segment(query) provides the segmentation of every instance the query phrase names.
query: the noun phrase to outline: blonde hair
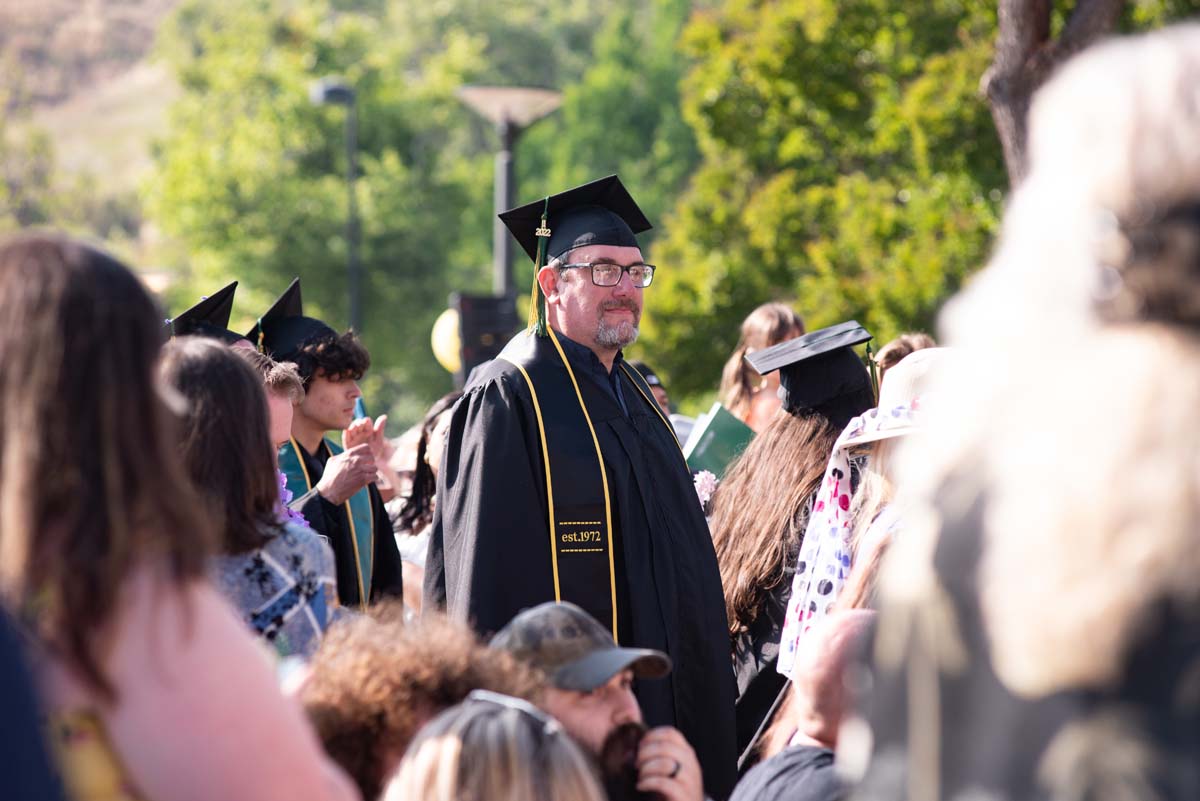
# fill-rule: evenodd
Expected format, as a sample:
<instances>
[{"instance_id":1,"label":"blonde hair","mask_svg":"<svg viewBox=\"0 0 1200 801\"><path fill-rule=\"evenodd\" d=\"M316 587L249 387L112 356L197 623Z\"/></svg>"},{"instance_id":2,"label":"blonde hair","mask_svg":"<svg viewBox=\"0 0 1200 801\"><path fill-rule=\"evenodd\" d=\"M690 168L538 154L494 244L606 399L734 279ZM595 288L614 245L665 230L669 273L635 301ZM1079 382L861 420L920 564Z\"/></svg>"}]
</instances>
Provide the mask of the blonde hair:
<instances>
[{"instance_id":1,"label":"blonde hair","mask_svg":"<svg viewBox=\"0 0 1200 801\"><path fill-rule=\"evenodd\" d=\"M719 393L720 402L737 417L744 419L748 411L755 384L759 379L758 373L743 359L748 353L766 348L788 339L806 333L803 319L788 305L777 301L761 305L748 315L742 323L739 342L723 369Z\"/></svg>"},{"instance_id":2,"label":"blonde hair","mask_svg":"<svg viewBox=\"0 0 1200 801\"><path fill-rule=\"evenodd\" d=\"M940 519L965 519L970 506L983 499L980 598L996 673L1015 692L1034 696L1066 688L1102 686L1120 677L1126 651L1154 605L1168 597L1194 603L1200 559L1194 536L1200 513L1200 337L1200 320L1135 314L1116 322L1102 313L1104 294L1114 289L1136 295L1143 288L1127 271L1148 271L1192 287L1200 283L1195 243L1111 266L1112 243L1128 226L1200 200L1200 26L1193 24L1097 47L1071 62L1035 98L1031 115L1031 173L1013 199L997 256L942 317L952 342L970 349L969 374L944 387L945 411L932 421L926 447L911 450L913 472L903 465L901 493L909 492L923 511L911 517L882 580L884 595L926 610L937 587L928 563Z\"/></svg>"},{"instance_id":3,"label":"blonde hair","mask_svg":"<svg viewBox=\"0 0 1200 801\"><path fill-rule=\"evenodd\" d=\"M898 443L894 438L879 439L871 444L868 457L860 474L859 483L852 500L850 509L852 532L852 552L857 559L863 536L880 512L893 500L895 493L892 455Z\"/></svg>"},{"instance_id":4,"label":"blonde hair","mask_svg":"<svg viewBox=\"0 0 1200 801\"><path fill-rule=\"evenodd\" d=\"M447 710L425 726L410 747L383 796L384 801L604 801L605 795L586 756L554 720L523 709L473 699Z\"/></svg>"},{"instance_id":5,"label":"blonde hair","mask_svg":"<svg viewBox=\"0 0 1200 801\"><path fill-rule=\"evenodd\" d=\"M365 800L378 799L383 785L424 723L441 711L460 702L476 689L487 689L536 702L542 692L541 677L509 653L487 647L468 626L440 615L428 615L413 623L405 623L401 603L387 602L373 606L369 614L341 621L330 628L312 660L310 676L300 691L300 700L325 749L357 784Z\"/></svg>"}]
</instances>

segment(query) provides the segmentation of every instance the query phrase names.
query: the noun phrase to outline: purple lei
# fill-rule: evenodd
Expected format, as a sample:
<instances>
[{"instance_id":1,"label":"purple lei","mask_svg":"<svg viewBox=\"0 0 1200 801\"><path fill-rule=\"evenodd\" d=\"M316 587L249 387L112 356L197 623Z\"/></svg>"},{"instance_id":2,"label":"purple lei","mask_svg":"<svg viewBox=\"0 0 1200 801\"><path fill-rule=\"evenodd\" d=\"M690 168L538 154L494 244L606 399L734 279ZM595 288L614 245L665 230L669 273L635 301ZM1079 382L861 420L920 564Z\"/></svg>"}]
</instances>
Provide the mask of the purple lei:
<instances>
[{"instance_id":1,"label":"purple lei","mask_svg":"<svg viewBox=\"0 0 1200 801\"><path fill-rule=\"evenodd\" d=\"M288 507L293 498L293 494L287 487L286 475L281 471L277 471L279 484L279 502L277 508L277 518L283 523L291 522L308 528L309 524L305 517L300 513Z\"/></svg>"}]
</instances>

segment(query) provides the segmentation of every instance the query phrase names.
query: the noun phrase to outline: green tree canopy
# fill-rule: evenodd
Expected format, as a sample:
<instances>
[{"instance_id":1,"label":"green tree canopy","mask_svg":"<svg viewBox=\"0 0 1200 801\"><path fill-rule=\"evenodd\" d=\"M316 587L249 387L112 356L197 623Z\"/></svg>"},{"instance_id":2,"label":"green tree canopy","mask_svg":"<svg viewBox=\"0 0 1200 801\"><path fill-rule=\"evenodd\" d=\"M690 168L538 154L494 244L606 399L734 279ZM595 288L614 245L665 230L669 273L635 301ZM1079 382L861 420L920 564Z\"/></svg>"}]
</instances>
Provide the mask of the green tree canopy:
<instances>
[{"instance_id":1,"label":"green tree canopy","mask_svg":"<svg viewBox=\"0 0 1200 801\"><path fill-rule=\"evenodd\" d=\"M654 257L665 267L649 304L647 347L677 393L694 393L715 387L743 317L758 304L775 298L792 302L812 329L856 317L882 342L905 329L929 329L938 306L986 256L1006 177L986 104L978 94L979 77L987 66L995 23L989 3L946 0L902 7L884 0L796 0L770 4L733 0L718 10L695 15L682 40L696 62L683 83L684 114L697 133L704 160L668 221L669 234Z\"/></svg>"},{"instance_id":2,"label":"green tree canopy","mask_svg":"<svg viewBox=\"0 0 1200 801\"><path fill-rule=\"evenodd\" d=\"M234 313L245 326L296 275L302 276L306 307L336 325L346 324L344 220L346 209L343 109L314 107L307 98L311 80L338 74L357 88L360 113L359 152L365 298L364 337L373 355L377 411L407 394L412 402L401 413L410 420L451 382L429 352L429 329L451 290L484 291L489 287L494 133L454 96L462 84L530 85L565 89L564 110L532 129L518 150L521 199L613 170L636 173L655 209L666 208L696 161L694 141L679 112L678 86L683 64L673 45L689 9L681 0L500 3L334 0L188 0L176 14L160 47L184 86L167 138L159 144L156 175L145 190L151 217L183 246L186 274L172 300L176 309L233 277L242 280Z\"/></svg>"}]
</instances>

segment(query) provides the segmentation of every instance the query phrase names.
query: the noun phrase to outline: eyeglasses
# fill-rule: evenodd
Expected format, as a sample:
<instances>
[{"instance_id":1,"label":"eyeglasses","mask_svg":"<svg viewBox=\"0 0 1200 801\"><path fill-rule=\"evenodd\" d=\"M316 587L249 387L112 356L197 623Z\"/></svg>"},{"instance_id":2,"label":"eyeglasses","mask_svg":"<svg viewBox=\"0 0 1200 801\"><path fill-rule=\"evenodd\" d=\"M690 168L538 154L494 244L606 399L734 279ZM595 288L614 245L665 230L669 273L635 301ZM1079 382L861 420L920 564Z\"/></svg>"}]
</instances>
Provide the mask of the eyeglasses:
<instances>
[{"instance_id":1,"label":"eyeglasses","mask_svg":"<svg viewBox=\"0 0 1200 801\"><path fill-rule=\"evenodd\" d=\"M634 286L638 288L648 287L652 282L656 268L653 264L637 263L629 265L622 265L611 262L590 262L563 265L561 269L575 269L590 268L593 285L604 287L611 287L619 284L623 273L628 273Z\"/></svg>"},{"instance_id":2,"label":"eyeglasses","mask_svg":"<svg viewBox=\"0 0 1200 801\"><path fill-rule=\"evenodd\" d=\"M467 697L467 702L482 703L516 711L522 714L525 718L539 727L546 735L553 735L561 730L560 724L556 720L525 700L506 695L485 690L473 690Z\"/></svg>"}]
</instances>

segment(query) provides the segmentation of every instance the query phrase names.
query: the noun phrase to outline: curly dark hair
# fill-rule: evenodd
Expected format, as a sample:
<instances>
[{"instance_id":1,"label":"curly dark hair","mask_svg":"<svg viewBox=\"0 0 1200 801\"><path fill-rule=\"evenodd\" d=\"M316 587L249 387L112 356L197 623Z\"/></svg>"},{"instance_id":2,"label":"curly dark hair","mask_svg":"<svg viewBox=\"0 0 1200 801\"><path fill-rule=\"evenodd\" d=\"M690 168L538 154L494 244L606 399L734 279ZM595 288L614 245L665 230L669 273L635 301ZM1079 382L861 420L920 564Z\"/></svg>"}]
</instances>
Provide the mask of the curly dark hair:
<instances>
[{"instance_id":1,"label":"curly dark hair","mask_svg":"<svg viewBox=\"0 0 1200 801\"><path fill-rule=\"evenodd\" d=\"M366 801L380 798L384 781L394 769L422 725L442 711L464 700L473 689L485 689L539 702L543 685L541 676L507 652L485 646L467 626L443 617L427 617L405 625L402 607L394 603L373 607L369 615L343 620L329 629L311 663L311 673L300 691L300 700L328 755L354 779Z\"/></svg>"},{"instance_id":2,"label":"curly dark hair","mask_svg":"<svg viewBox=\"0 0 1200 801\"><path fill-rule=\"evenodd\" d=\"M309 388L312 378L319 374L332 381L351 380L360 380L370 366L370 355L353 330L338 335L326 334L303 344L288 360L295 363L303 381L305 390Z\"/></svg>"}]
</instances>

